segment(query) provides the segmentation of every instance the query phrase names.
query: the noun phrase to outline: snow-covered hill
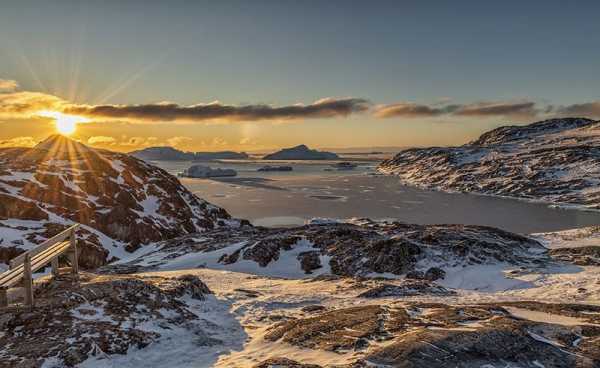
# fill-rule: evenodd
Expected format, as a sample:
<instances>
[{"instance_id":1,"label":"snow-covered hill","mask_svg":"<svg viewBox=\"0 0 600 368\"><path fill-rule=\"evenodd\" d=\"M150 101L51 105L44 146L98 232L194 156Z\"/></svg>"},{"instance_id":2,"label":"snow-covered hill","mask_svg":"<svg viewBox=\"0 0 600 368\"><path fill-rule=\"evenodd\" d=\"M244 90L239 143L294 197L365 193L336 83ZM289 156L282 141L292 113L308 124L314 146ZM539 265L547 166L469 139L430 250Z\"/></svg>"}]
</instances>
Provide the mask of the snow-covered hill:
<instances>
[{"instance_id":1,"label":"snow-covered hill","mask_svg":"<svg viewBox=\"0 0 600 368\"><path fill-rule=\"evenodd\" d=\"M491 227L458 225L415 225L411 224L375 222L366 219L348 223L316 224L287 229L276 229L247 227L209 231L201 234L192 234L156 244L153 250L136 259L108 267L114 272L128 272L158 270L191 269L201 267L233 271L273 277L300 278L328 275L359 277L370 277L383 276L396 278L406 276L412 279L430 280L445 280L453 287L456 283L455 276L467 272L467 267L474 273L481 272L480 284L485 286L489 278L497 278L502 268L523 268L534 269L547 264L550 260L544 247L536 240ZM494 285L500 288L507 285Z\"/></svg>"},{"instance_id":2,"label":"snow-covered hill","mask_svg":"<svg viewBox=\"0 0 600 368\"><path fill-rule=\"evenodd\" d=\"M590 209L600 209L600 122L581 118L565 118L548 120L524 126L504 126L483 134L479 139L459 147L440 147L408 149L381 163L378 168L380 172L397 175L404 183L435 189L525 198Z\"/></svg>"},{"instance_id":3,"label":"snow-covered hill","mask_svg":"<svg viewBox=\"0 0 600 368\"><path fill-rule=\"evenodd\" d=\"M199 198L182 186L177 179L163 170L128 155L91 148L59 135L50 137L33 148L0 148L0 266L15 255L56 234L69 225L76 222L83 224L80 231L81 261L84 266L91 267L104 264L114 257L120 258L128 251L133 251L141 245L172 238L188 233L204 231L215 227L234 223L226 211Z\"/></svg>"}]
</instances>

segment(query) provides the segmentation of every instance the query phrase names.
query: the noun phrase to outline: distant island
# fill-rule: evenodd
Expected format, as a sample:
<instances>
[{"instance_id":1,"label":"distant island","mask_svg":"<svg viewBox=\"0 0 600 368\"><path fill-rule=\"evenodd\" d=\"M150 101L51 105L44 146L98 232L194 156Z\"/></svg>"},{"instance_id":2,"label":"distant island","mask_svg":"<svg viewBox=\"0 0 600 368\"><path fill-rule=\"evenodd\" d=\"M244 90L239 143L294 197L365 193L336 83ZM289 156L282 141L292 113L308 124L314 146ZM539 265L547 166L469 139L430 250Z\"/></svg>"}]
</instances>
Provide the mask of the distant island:
<instances>
[{"instance_id":1,"label":"distant island","mask_svg":"<svg viewBox=\"0 0 600 368\"><path fill-rule=\"evenodd\" d=\"M244 152L225 151L215 152L184 152L168 146L162 147L151 147L130 152L128 153L137 158L148 161L202 161L224 159L247 159L250 157Z\"/></svg>"},{"instance_id":2,"label":"distant island","mask_svg":"<svg viewBox=\"0 0 600 368\"><path fill-rule=\"evenodd\" d=\"M332 160L339 159L338 155L332 152L321 151L315 150L309 148L305 145L301 145L290 148L286 148L271 154L269 154L263 157L264 160Z\"/></svg>"}]
</instances>

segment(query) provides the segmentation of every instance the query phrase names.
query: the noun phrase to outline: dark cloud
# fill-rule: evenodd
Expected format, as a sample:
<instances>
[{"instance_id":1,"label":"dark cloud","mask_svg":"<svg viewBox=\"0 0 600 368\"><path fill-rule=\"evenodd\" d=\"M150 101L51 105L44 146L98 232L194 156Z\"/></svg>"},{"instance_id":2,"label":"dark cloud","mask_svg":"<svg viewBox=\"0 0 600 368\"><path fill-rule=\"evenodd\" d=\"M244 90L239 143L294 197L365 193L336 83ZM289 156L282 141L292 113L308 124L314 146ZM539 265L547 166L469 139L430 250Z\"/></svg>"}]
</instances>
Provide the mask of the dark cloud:
<instances>
[{"instance_id":1,"label":"dark cloud","mask_svg":"<svg viewBox=\"0 0 600 368\"><path fill-rule=\"evenodd\" d=\"M426 105L407 102L403 102L387 105L382 105L377 107L374 112L375 116L382 118L399 117L415 118L424 117L433 117L445 115L481 117L492 116L517 117L534 117L538 112L534 102L525 101L527 102L484 102L468 104L458 104L442 106Z\"/></svg>"},{"instance_id":2,"label":"dark cloud","mask_svg":"<svg viewBox=\"0 0 600 368\"><path fill-rule=\"evenodd\" d=\"M506 102L502 102L498 103L478 103L462 106L454 112L455 115L462 116L518 116L531 117L537 115L538 112L534 102L520 102L516 103Z\"/></svg>"},{"instance_id":3,"label":"dark cloud","mask_svg":"<svg viewBox=\"0 0 600 368\"><path fill-rule=\"evenodd\" d=\"M425 117L430 117L442 115L450 113L458 108L458 105L450 105L442 107L437 107L406 102L401 102L393 104L378 106L374 111L375 116L382 118L397 117L408 117L412 118Z\"/></svg>"},{"instance_id":4,"label":"dark cloud","mask_svg":"<svg viewBox=\"0 0 600 368\"><path fill-rule=\"evenodd\" d=\"M600 118L600 101L594 101L586 103L575 104L559 107L555 110L559 115L570 116L578 116L592 118Z\"/></svg>"},{"instance_id":5,"label":"dark cloud","mask_svg":"<svg viewBox=\"0 0 600 368\"><path fill-rule=\"evenodd\" d=\"M99 105L95 106L83 105L73 105L66 108L63 112L70 114L82 115L92 117L126 119L146 121L171 121L175 120L194 121L200 121L216 119L222 119L228 121L284 120L310 118L327 118L347 116L351 114L365 111L369 109L369 103L366 99L352 98L337 99L331 98L326 98L307 105L302 104L276 107L264 104L238 106L215 103L186 106L170 103L135 105Z\"/></svg>"}]
</instances>

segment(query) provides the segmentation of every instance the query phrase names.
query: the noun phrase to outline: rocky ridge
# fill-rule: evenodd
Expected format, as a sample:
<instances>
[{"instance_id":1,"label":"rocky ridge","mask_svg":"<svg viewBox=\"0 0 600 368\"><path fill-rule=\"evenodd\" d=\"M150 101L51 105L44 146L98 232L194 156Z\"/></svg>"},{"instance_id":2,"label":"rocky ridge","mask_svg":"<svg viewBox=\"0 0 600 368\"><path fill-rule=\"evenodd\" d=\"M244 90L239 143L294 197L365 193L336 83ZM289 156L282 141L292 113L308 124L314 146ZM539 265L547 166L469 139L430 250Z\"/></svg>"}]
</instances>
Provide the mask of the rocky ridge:
<instances>
[{"instance_id":1,"label":"rocky ridge","mask_svg":"<svg viewBox=\"0 0 600 368\"><path fill-rule=\"evenodd\" d=\"M0 148L0 271L8 260L68 227L72 223L83 224L78 234L81 251L80 263L85 267L91 268L107 263L110 259L120 258L129 251L134 251L142 245L179 236L186 233L202 232L216 227L236 224L226 211L199 198L182 186L176 178L161 169L125 154L91 148L62 136L53 136L32 148Z\"/></svg>"},{"instance_id":2,"label":"rocky ridge","mask_svg":"<svg viewBox=\"0 0 600 368\"><path fill-rule=\"evenodd\" d=\"M263 337L269 341L281 341L306 349L337 352L342 357L352 356L350 363L335 366L349 368L374 367L492 367L501 366L558 368L563 367L597 367L600 363L600 328L598 314L600 307L591 305L552 304L532 302L462 305L426 302L398 302L384 305L368 305L332 310L312 316L290 319L274 324ZM321 367L283 358L272 358L256 366L263 367L275 366L280 367ZM548 317L548 322L530 320L521 316L539 313ZM558 319L552 322L552 316Z\"/></svg>"},{"instance_id":3,"label":"rocky ridge","mask_svg":"<svg viewBox=\"0 0 600 368\"><path fill-rule=\"evenodd\" d=\"M379 165L378 170L383 173L396 175L405 183L433 189L477 193L537 200L591 209L600 210L600 122L581 118L565 118L548 120L524 126L506 126L489 131L476 140L459 147L440 147L407 149Z\"/></svg>"},{"instance_id":4,"label":"rocky ridge","mask_svg":"<svg viewBox=\"0 0 600 368\"><path fill-rule=\"evenodd\" d=\"M119 272L130 272L138 270L167 269L174 267L206 267L285 277L302 277L329 274L344 276L367 276L380 274L405 275L410 278L432 281L445 278L444 268L453 268L471 265L486 265L506 264L518 267L534 268L542 266L550 260L544 247L536 240L490 227L459 225L419 225L399 223L374 222L369 220L359 220L355 223L336 223L313 225L287 229L274 229L254 227L210 231L202 234L186 236L157 244L157 249L135 260L109 268Z\"/></svg>"}]
</instances>

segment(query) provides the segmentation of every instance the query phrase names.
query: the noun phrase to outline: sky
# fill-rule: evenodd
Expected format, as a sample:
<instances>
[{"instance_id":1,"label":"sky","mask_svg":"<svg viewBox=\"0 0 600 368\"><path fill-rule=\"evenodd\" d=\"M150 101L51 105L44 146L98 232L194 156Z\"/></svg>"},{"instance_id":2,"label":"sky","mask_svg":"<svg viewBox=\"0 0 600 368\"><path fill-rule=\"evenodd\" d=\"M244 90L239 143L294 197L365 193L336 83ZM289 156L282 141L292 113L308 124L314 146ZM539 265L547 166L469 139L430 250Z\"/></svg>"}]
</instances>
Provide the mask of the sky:
<instances>
[{"instance_id":1,"label":"sky","mask_svg":"<svg viewBox=\"0 0 600 368\"><path fill-rule=\"evenodd\" d=\"M56 120L77 122L73 137L93 146L125 151L166 144L185 150L204 151L232 150L257 151L303 144L315 147L396 147L464 144L489 129L508 124L522 124L562 116L581 116L600 119L600 72L600 23L595 19L600 10L599 1L333 1L175 1L58 1L1 0L0 5L0 146L32 145L56 131Z\"/></svg>"}]
</instances>

